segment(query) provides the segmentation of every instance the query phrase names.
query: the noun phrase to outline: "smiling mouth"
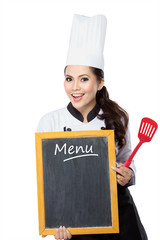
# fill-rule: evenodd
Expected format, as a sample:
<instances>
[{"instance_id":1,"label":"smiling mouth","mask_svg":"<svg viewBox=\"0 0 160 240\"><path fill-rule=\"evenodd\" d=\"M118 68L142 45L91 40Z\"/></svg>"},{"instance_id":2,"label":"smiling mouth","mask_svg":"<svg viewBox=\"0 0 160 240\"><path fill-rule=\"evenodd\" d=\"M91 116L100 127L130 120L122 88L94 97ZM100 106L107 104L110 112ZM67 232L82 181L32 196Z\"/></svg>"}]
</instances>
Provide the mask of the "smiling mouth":
<instances>
[{"instance_id":1,"label":"smiling mouth","mask_svg":"<svg viewBox=\"0 0 160 240\"><path fill-rule=\"evenodd\" d=\"M72 97L74 101L80 101L84 95L85 94L71 94Z\"/></svg>"}]
</instances>

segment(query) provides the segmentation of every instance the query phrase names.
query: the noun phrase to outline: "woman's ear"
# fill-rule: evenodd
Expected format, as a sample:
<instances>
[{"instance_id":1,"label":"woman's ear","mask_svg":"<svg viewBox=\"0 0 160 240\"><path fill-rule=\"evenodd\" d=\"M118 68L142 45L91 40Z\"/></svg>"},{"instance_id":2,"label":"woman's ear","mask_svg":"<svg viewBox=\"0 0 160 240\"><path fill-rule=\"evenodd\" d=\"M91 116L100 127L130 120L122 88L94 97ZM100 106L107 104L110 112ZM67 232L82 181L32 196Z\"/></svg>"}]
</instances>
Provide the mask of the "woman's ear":
<instances>
[{"instance_id":1,"label":"woman's ear","mask_svg":"<svg viewBox=\"0 0 160 240\"><path fill-rule=\"evenodd\" d=\"M104 84L104 79L102 78L98 85L98 91L99 91L103 88Z\"/></svg>"}]
</instances>

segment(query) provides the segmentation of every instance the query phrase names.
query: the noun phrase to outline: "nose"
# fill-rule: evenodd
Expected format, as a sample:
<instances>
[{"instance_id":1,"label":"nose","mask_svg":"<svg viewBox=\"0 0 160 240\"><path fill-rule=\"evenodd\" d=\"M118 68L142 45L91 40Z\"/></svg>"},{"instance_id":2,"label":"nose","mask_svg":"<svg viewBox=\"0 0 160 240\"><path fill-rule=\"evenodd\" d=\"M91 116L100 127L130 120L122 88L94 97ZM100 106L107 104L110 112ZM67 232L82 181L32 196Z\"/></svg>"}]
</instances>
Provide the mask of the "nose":
<instances>
[{"instance_id":1,"label":"nose","mask_svg":"<svg viewBox=\"0 0 160 240\"><path fill-rule=\"evenodd\" d=\"M77 91L80 90L80 85L78 80L76 80L72 82L74 83L73 84L72 89L73 91Z\"/></svg>"}]
</instances>

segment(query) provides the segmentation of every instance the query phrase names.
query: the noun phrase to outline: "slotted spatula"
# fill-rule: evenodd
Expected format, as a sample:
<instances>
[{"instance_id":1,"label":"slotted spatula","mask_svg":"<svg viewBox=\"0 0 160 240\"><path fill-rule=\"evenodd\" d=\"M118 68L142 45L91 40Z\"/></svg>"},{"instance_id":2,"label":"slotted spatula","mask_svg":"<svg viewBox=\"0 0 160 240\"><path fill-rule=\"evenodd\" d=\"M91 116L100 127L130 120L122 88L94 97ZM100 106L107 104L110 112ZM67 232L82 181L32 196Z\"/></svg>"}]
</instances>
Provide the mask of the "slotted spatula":
<instances>
[{"instance_id":1,"label":"slotted spatula","mask_svg":"<svg viewBox=\"0 0 160 240\"><path fill-rule=\"evenodd\" d=\"M154 135L158 127L158 124L153 120L149 118L144 118L141 120L140 129L139 127L138 137L140 141L139 141L138 145L137 145L127 161L125 162L123 166L128 167L129 167L133 158L140 147L144 142L150 142Z\"/></svg>"}]
</instances>

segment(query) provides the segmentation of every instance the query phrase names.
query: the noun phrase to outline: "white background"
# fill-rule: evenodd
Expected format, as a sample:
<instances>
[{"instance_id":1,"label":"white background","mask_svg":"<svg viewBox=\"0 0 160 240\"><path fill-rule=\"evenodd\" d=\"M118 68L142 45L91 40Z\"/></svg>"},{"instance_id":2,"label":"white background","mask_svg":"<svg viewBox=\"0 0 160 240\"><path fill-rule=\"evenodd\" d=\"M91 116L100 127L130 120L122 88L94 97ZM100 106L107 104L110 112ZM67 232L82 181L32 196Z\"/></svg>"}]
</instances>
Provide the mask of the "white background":
<instances>
[{"instance_id":1,"label":"white background","mask_svg":"<svg viewBox=\"0 0 160 240\"><path fill-rule=\"evenodd\" d=\"M66 106L68 101L63 88L63 72L67 54L72 18L74 13L90 16L98 14L105 14L108 21L104 53L105 59L105 84L108 88L111 98L116 101L130 113L130 126L133 149L139 141L137 135L141 118L146 117L152 118L160 124L160 112L158 101L160 102L158 81L160 77L159 69L160 65L160 49L159 45L160 39L160 26L158 16L160 10L158 1L151 0L145 1L140 0L128 1L103 1L99 0L95 1L59 1L36 0L12 1L1 1L0 10L0 35L1 47L0 54L1 78L0 95L1 99L0 122L1 131L0 136L1 140L0 183L0 240L36 240L41 239L38 234L37 190L36 183L36 168L34 135L38 122L42 115L50 111ZM159 156L160 142L160 128L150 143L145 143L136 155L135 159L137 170L136 186L130 188L142 221L148 234L149 240L160 240L159 226L160 204L160 182L159 178L160 160ZM54 237L47 237L48 240Z\"/></svg>"}]
</instances>

